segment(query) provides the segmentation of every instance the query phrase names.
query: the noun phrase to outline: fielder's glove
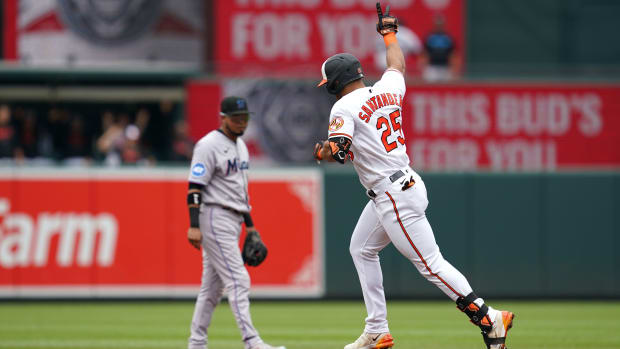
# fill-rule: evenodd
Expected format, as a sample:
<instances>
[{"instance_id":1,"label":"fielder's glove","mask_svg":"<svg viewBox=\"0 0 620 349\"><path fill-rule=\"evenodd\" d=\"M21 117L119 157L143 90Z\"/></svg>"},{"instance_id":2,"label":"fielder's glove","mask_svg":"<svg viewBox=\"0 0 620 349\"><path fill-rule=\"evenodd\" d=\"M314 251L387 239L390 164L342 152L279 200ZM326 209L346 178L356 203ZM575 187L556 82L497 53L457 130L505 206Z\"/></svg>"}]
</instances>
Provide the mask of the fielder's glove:
<instances>
[{"instance_id":1,"label":"fielder's glove","mask_svg":"<svg viewBox=\"0 0 620 349\"><path fill-rule=\"evenodd\" d=\"M250 266L257 266L261 264L265 259L267 255L267 249L265 245L262 241L258 232L253 231L247 233L243 246L242 255L244 263Z\"/></svg>"},{"instance_id":2,"label":"fielder's glove","mask_svg":"<svg viewBox=\"0 0 620 349\"><path fill-rule=\"evenodd\" d=\"M381 5L377 1L376 5L378 17L378 21L376 26L377 32L383 36L390 33L396 33L398 30L398 22L397 18L389 15L389 11L390 7L388 4L386 7L386 11L384 15L382 12Z\"/></svg>"}]
</instances>

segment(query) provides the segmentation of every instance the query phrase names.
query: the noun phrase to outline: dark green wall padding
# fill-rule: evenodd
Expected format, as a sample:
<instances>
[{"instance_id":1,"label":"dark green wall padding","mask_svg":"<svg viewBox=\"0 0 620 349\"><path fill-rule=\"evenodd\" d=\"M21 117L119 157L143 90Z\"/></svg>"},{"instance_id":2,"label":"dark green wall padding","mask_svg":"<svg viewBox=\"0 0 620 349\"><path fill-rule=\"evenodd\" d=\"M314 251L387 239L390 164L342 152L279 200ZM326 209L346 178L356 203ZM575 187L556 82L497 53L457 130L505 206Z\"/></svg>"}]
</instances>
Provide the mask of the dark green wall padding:
<instances>
[{"instance_id":1,"label":"dark green wall padding","mask_svg":"<svg viewBox=\"0 0 620 349\"><path fill-rule=\"evenodd\" d=\"M620 234L618 220L620 213L620 173L608 173L474 174L421 174L428 188L430 202L427 214L444 257L465 275L476 292L483 297L620 297ZM367 199L354 171L328 168L325 172L326 279L327 287L326 296L334 298L361 298L359 281L349 253L350 236ZM385 290L387 298L445 298L442 292L423 278L417 271L391 244L381 254Z\"/></svg>"},{"instance_id":2,"label":"dark green wall padding","mask_svg":"<svg viewBox=\"0 0 620 349\"><path fill-rule=\"evenodd\" d=\"M619 78L620 36L616 35L620 30L620 1L612 0L467 0L466 30L467 72L470 77L561 77L565 78L586 77Z\"/></svg>"}]
</instances>

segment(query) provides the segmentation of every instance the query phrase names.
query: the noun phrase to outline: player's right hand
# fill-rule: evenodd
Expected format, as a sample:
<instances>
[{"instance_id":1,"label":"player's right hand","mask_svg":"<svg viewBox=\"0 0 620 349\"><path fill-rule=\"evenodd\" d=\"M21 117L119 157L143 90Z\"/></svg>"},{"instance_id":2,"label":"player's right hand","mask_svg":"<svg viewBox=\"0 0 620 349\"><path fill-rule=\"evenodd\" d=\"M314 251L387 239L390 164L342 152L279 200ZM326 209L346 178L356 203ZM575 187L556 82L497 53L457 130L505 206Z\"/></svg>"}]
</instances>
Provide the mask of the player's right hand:
<instances>
[{"instance_id":1,"label":"player's right hand","mask_svg":"<svg viewBox=\"0 0 620 349\"><path fill-rule=\"evenodd\" d=\"M197 249L200 250L202 236L199 228L190 227L187 234L188 236L188 240L191 245Z\"/></svg>"},{"instance_id":2,"label":"player's right hand","mask_svg":"<svg viewBox=\"0 0 620 349\"><path fill-rule=\"evenodd\" d=\"M376 26L377 32L383 36L390 33L396 33L398 30L398 22L397 18L389 15L389 11L390 7L389 5L386 6L386 10L385 14L383 14L380 3L377 1L376 5L378 17L378 21Z\"/></svg>"},{"instance_id":3,"label":"player's right hand","mask_svg":"<svg viewBox=\"0 0 620 349\"><path fill-rule=\"evenodd\" d=\"M321 160L332 161L329 141L325 140L321 140L321 141L316 143L314 147L313 154L314 158L319 164Z\"/></svg>"},{"instance_id":4,"label":"player's right hand","mask_svg":"<svg viewBox=\"0 0 620 349\"><path fill-rule=\"evenodd\" d=\"M323 145L323 141L316 143L313 150L313 156L317 163L321 161L323 158L322 153Z\"/></svg>"}]
</instances>

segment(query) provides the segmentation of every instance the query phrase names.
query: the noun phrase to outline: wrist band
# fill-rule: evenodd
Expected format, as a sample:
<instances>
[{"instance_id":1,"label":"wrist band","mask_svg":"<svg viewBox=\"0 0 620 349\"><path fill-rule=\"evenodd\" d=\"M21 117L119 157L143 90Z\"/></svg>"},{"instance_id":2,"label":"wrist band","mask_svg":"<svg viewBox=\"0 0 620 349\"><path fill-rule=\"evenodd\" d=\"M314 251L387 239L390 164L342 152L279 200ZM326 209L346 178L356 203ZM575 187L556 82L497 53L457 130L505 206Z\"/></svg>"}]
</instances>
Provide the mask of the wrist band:
<instances>
[{"instance_id":1,"label":"wrist band","mask_svg":"<svg viewBox=\"0 0 620 349\"><path fill-rule=\"evenodd\" d=\"M190 223L190 227L195 228L199 228L199 215L200 211L199 207L190 207L189 209Z\"/></svg>"},{"instance_id":2,"label":"wrist band","mask_svg":"<svg viewBox=\"0 0 620 349\"><path fill-rule=\"evenodd\" d=\"M251 217L250 213L243 213L244 222L247 229L249 227L253 227L254 225L253 221Z\"/></svg>"},{"instance_id":3,"label":"wrist band","mask_svg":"<svg viewBox=\"0 0 620 349\"><path fill-rule=\"evenodd\" d=\"M316 152L315 153L315 158L320 161L321 160L323 160L322 153L321 155L322 151L322 143L320 147L319 146Z\"/></svg>"},{"instance_id":4,"label":"wrist band","mask_svg":"<svg viewBox=\"0 0 620 349\"><path fill-rule=\"evenodd\" d=\"M383 36L384 42L386 47L393 43L397 42L396 34L392 32Z\"/></svg>"}]
</instances>

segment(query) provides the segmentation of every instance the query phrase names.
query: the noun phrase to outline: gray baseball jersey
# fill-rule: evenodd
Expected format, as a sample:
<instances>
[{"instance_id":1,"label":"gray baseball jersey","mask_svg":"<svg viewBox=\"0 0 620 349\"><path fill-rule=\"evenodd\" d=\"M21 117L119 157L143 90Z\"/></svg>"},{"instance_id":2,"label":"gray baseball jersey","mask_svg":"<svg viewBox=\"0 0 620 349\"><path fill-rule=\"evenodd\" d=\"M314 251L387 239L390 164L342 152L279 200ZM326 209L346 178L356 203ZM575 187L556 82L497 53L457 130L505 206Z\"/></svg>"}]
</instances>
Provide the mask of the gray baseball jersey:
<instances>
[{"instance_id":1,"label":"gray baseball jersey","mask_svg":"<svg viewBox=\"0 0 620 349\"><path fill-rule=\"evenodd\" d=\"M234 142L219 130L213 130L199 140L194 149L190 173L188 180L191 182L204 185L202 192L202 202L206 204L214 204L231 208L241 212L250 212L247 188L247 175L246 171L249 167L249 153L243 140L239 138Z\"/></svg>"}]
</instances>

